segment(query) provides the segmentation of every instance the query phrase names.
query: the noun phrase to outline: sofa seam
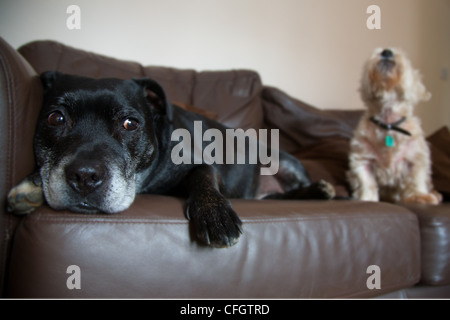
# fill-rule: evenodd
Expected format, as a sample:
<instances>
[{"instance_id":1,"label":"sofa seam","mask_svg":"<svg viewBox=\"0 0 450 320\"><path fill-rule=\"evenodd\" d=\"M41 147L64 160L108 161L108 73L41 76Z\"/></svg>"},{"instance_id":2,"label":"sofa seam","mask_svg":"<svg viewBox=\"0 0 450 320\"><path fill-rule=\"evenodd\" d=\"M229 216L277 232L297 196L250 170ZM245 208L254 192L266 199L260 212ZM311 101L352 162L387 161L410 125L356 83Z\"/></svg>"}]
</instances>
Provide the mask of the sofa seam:
<instances>
[{"instance_id":1,"label":"sofa seam","mask_svg":"<svg viewBox=\"0 0 450 320\"><path fill-rule=\"evenodd\" d=\"M363 290L359 290L355 292L351 293L345 293L338 295L340 296L335 297L335 299L347 299L358 298L365 294L374 292L375 293L379 293L373 296L374 298L380 295L388 294L396 291L397 290L408 288L417 284L419 280L416 279L416 277L411 276L404 280L404 282L396 284L392 284L388 286L384 286L379 290L375 289L369 290L371 289ZM381 291L383 292L378 292Z\"/></svg>"},{"instance_id":2,"label":"sofa seam","mask_svg":"<svg viewBox=\"0 0 450 320\"><path fill-rule=\"evenodd\" d=\"M134 216L107 218L97 218L89 219L88 217L84 218L70 217L44 217L40 216L33 219L37 222L45 222L57 224L65 224L69 223L80 224L97 224L101 223L110 224L182 224L188 224L190 220L178 220L180 221L163 219L161 220L147 219L140 217ZM345 220L349 219L354 220L366 219L366 217L375 218L378 220L386 218L384 215L380 216L376 214L367 214L369 215L351 217L347 216L323 217L313 217L315 218L303 217L295 218L255 219L249 220L241 219L244 224L276 224L294 222L328 221ZM411 216L410 221L414 221L414 216Z\"/></svg>"},{"instance_id":3,"label":"sofa seam","mask_svg":"<svg viewBox=\"0 0 450 320\"><path fill-rule=\"evenodd\" d=\"M7 93L8 104L7 108L8 112L8 143L6 152L7 156L6 160L7 164L7 168L6 173L7 177L6 179L7 184L11 185L13 180L14 168L14 153L12 149L15 139L14 130L15 124L15 114L13 105L15 101L14 90L11 90L11 88L15 88L12 73L10 67L10 63L6 63L5 59L8 59L8 57L4 57L6 58L0 60L2 63L2 68L6 74L7 84L7 88L5 88Z\"/></svg>"},{"instance_id":4,"label":"sofa seam","mask_svg":"<svg viewBox=\"0 0 450 320\"><path fill-rule=\"evenodd\" d=\"M177 221L161 220L161 221L145 219L140 218L135 220L131 219L124 218L115 219L117 218L111 219L106 219L104 220L100 218L91 220L87 219L57 218L56 219L52 218L37 218L37 221L47 222L53 224L69 224L67 223L74 224L132 224L130 225L137 224L188 224L189 220L183 221Z\"/></svg>"}]
</instances>

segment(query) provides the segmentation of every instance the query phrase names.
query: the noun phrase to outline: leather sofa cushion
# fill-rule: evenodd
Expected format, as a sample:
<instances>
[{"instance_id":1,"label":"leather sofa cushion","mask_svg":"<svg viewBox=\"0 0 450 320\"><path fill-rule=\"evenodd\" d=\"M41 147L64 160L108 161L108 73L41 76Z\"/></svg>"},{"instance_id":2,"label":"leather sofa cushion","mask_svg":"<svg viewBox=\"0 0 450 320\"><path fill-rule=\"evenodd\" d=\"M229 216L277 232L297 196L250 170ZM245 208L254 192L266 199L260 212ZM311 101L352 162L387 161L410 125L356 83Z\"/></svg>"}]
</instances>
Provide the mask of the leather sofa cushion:
<instances>
[{"instance_id":1,"label":"leather sofa cushion","mask_svg":"<svg viewBox=\"0 0 450 320\"><path fill-rule=\"evenodd\" d=\"M58 213L44 207L24 219L17 230L10 268L8 297L82 297L193 298L309 298L374 296L411 286L420 280L420 239L416 215L403 208L383 203L299 201L268 201L232 200L233 207L241 216L245 233L235 246L223 250L199 246L192 238L192 231L183 213L184 201L170 197L140 194L130 209L118 215L85 215L66 212ZM69 290L65 284L69 276L66 272L69 265L79 265L81 273L81 290ZM380 266L381 289L368 290L366 282L371 274L366 271L370 265Z\"/></svg>"},{"instance_id":2,"label":"leather sofa cushion","mask_svg":"<svg viewBox=\"0 0 450 320\"><path fill-rule=\"evenodd\" d=\"M321 110L314 107L292 97L278 89L266 86L262 93L264 115L265 117L265 125L270 129L280 129L280 148L290 153L296 153L300 151L305 147L321 141L323 139L339 137L349 140L353 137L353 131L357 124L362 114L362 110L352 111Z\"/></svg>"}]
</instances>

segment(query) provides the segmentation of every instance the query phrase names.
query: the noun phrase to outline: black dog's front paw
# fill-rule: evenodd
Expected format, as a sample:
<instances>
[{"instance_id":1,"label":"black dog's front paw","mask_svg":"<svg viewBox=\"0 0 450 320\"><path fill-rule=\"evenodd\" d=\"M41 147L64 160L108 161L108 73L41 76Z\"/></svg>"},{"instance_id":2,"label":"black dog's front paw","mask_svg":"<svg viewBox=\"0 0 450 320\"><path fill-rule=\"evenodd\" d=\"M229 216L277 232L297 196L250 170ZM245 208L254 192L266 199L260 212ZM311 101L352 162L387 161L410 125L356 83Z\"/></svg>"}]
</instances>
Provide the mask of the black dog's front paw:
<instances>
[{"instance_id":1,"label":"black dog's front paw","mask_svg":"<svg viewBox=\"0 0 450 320\"><path fill-rule=\"evenodd\" d=\"M203 197L193 199L188 202L187 211L188 220L189 219L193 221L196 231L198 239L205 244L215 247L229 247L237 243L239 237L242 232L242 222L232 208L228 200L220 196L213 198L204 199Z\"/></svg>"},{"instance_id":2,"label":"black dog's front paw","mask_svg":"<svg viewBox=\"0 0 450 320\"><path fill-rule=\"evenodd\" d=\"M44 197L42 188L40 180L40 176L36 175L31 175L26 178L16 186L9 192L7 197L8 205L8 211L12 212L16 214L28 214L34 211L35 209L44 204Z\"/></svg>"}]
</instances>

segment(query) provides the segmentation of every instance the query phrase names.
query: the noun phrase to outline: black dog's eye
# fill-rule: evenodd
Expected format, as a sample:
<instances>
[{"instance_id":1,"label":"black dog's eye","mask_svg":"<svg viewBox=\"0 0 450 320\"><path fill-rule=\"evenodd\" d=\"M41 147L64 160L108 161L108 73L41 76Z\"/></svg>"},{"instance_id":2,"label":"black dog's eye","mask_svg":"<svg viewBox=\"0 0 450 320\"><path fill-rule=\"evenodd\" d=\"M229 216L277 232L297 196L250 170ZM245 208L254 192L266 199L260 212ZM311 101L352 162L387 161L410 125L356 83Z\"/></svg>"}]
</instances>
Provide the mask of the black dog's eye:
<instances>
[{"instance_id":1,"label":"black dog's eye","mask_svg":"<svg viewBox=\"0 0 450 320\"><path fill-rule=\"evenodd\" d=\"M47 119L48 124L52 126L59 126L65 123L65 119L63 115L63 114L58 111L56 111L51 113L50 113Z\"/></svg>"},{"instance_id":2,"label":"black dog's eye","mask_svg":"<svg viewBox=\"0 0 450 320\"><path fill-rule=\"evenodd\" d=\"M133 131L137 129L139 124L137 120L128 118L129 119L125 119L123 123L123 127L128 131Z\"/></svg>"}]
</instances>

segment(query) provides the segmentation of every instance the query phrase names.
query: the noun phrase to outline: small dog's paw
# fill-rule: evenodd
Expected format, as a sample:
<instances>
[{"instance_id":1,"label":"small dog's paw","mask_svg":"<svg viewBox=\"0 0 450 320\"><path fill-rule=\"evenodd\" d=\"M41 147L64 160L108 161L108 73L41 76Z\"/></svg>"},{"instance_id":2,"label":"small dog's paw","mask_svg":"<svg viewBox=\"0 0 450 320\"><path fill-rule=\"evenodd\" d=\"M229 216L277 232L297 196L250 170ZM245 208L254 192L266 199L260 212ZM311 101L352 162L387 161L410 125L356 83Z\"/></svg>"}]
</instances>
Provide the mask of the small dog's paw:
<instances>
[{"instance_id":1,"label":"small dog's paw","mask_svg":"<svg viewBox=\"0 0 450 320\"><path fill-rule=\"evenodd\" d=\"M442 194L435 190L431 191L431 194L435 196L433 197L435 197L437 202L436 204L438 204L442 203L443 199L443 198Z\"/></svg>"},{"instance_id":2,"label":"small dog's paw","mask_svg":"<svg viewBox=\"0 0 450 320\"><path fill-rule=\"evenodd\" d=\"M28 214L34 211L38 207L44 204L44 197L42 188L40 185L36 185L31 179L25 179L8 193L7 199L8 203L8 211L12 212L16 214Z\"/></svg>"},{"instance_id":3,"label":"small dog's paw","mask_svg":"<svg viewBox=\"0 0 450 320\"><path fill-rule=\"evenodd\" d=\"M229 247L237 243L241 233L242 233L242 223L237 215L232 208L228 200L219 197L219 198L212 200L213 199L191 201L187 208L187 215L189 219L193 221L196 231L197 237L199 241L213 247Z\"/></svg>"},{"instance_id":4,"label":"small dog's paw","mask_svg":"<svg viewBox=\"0 0 450 320\"><path fill-rule=\"evenodd\" d=\"M427 204L436 205L442 202L442 195L435 191L433 191L429 193L428 194L422 193L413 194L405 199L404 198L404 202L408 203L412 203Z\"/></svg>"}]
</instances>

